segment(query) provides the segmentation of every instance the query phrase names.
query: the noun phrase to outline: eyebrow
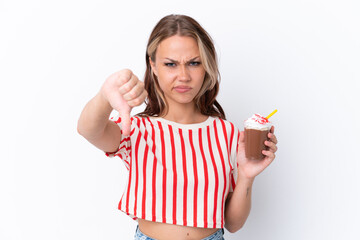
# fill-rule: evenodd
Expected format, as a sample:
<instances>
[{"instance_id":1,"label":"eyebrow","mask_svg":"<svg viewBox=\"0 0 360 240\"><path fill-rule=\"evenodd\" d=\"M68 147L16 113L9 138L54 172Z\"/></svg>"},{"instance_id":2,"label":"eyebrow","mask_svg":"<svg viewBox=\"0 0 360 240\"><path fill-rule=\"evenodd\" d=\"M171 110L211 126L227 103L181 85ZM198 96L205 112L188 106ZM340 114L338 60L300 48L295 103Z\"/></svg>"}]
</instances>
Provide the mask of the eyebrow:
<instances>
[{"instance_id":1,"label":"eyebrow","mask_svg":"<svg viewBox=\"0 0 360 240\"><path fill-rule=\"evenodd\" d=\"M180 63L178 61L168 58L164 58L170 61L176 63ZM188 61L189 62L196 60L198 58L200 58L200 56L197 56L193 58Z\"/></svg>"}]
</instances>

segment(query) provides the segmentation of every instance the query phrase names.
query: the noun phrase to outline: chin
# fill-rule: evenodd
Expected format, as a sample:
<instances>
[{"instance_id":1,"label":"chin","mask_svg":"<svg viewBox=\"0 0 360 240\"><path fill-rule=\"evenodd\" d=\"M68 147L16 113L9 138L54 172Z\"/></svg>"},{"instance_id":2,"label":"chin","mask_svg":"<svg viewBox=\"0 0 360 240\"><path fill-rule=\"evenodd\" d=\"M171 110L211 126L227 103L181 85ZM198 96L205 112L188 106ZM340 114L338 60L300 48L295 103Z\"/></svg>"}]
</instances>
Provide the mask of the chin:
<instances>
[{"instance_id":1,"label":"chin","mask_svg":"<svg viewBox=\"0 0 360 240\"><path fill-rule=\"evenodd\" d=\"M194 100L193 102L194 98L179 98L177 99L172 99L175 101L182 104L189 104L194 102Z\"/></svg>"}]
</instances>

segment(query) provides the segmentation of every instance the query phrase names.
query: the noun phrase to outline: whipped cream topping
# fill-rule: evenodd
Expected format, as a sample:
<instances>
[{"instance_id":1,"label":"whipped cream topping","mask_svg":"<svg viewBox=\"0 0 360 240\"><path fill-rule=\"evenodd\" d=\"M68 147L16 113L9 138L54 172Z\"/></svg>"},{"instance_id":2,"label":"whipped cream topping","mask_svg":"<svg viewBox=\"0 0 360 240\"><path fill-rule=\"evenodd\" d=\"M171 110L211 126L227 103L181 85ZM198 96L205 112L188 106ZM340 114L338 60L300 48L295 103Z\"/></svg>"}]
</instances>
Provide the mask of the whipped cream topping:
<instances>
[{"instance_id":1,"label":"whipped cream topping","mask_svg":"<svg viewBox=\"0 0 360 240\"><path fill-rule=\"evenodd\" d=\"M272 125L270 121L266 118L262 116L259 114L255 114L250 118L248 119L244 122L245 128L251 129L262 130L268 130L270 129Z\"/></svg>"}]
</instances>

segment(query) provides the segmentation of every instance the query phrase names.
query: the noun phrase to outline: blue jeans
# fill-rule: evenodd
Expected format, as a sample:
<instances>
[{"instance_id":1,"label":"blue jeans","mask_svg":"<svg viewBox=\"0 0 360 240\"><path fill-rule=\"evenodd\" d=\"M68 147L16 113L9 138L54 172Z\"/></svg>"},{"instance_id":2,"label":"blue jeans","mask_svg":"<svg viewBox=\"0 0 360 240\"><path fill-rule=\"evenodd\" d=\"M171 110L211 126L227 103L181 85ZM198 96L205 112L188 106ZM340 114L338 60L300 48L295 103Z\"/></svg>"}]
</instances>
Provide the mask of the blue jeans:
<instances>
[{"instance_id":1,"label":"blue jeans","mask_svg":"<svg viewBox=\"0 0 360 240\"><path fill-rule=\"evenodd\" d=\"M223 236L224 234L224 228L220 229L213 234L205 238L201 239L202 240L224 240ZM157 240L152 238L151 238L142 233L139 229L139 226L137 226L137 227L134 240Z\"/></svg>"}]
</instances>

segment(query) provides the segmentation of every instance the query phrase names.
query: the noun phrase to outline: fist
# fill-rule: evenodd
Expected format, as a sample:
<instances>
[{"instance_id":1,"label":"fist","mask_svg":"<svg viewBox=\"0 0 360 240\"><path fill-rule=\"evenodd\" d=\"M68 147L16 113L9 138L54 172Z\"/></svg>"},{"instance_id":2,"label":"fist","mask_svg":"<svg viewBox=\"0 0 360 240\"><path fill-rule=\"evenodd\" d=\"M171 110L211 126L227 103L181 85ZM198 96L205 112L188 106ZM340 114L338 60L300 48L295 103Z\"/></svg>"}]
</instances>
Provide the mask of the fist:
<instances>
[{"instance_id":1,"label":"fist","mask_svg":"<svg viewBox=\"0 0 360 240\"><path fill-rule=\"evenodd\" d=\"M119 114L122 120L122 131L124 135L130 135L130 125L131 127L130 115L131 109L142 104L147 96L147 92L144 88L144 83L138 79L138 77L131 72L133 71L126 69L122 70L114 73L107 78L103 85L101 89L101 93L104 98L108 101L112 108L119 112Z\"/></svg>"}]
</instances>

